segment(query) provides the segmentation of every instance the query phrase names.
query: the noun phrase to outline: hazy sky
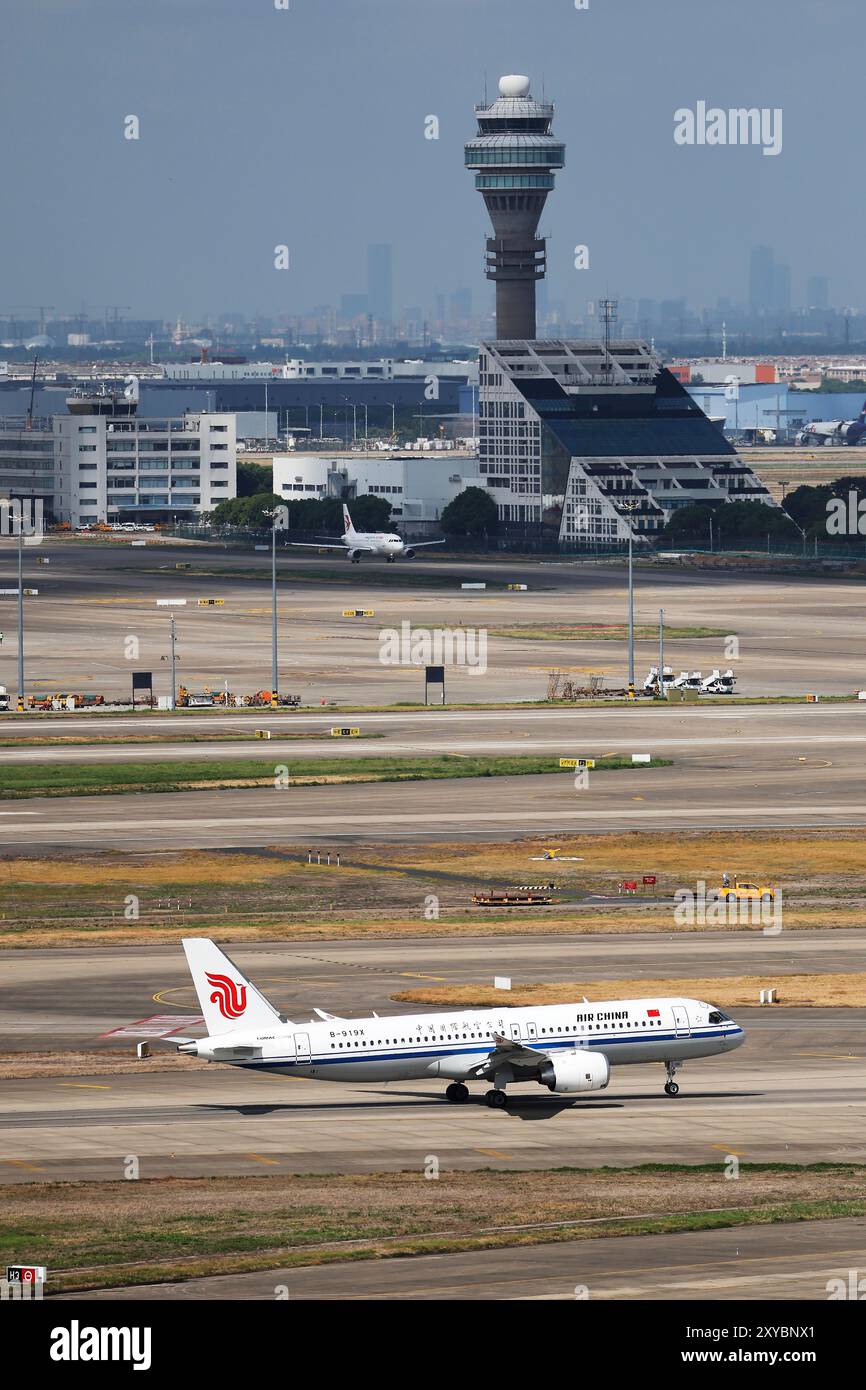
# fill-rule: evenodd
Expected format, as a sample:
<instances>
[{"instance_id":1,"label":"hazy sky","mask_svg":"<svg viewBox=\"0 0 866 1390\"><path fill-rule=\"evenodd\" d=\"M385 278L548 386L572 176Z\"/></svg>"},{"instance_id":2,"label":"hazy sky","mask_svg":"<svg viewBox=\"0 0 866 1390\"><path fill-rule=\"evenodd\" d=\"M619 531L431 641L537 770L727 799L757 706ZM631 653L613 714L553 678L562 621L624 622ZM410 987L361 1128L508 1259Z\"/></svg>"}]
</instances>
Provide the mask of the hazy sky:
<instances>
[{"instance_id":1,"label":"hazy sky","mask_svg":"<svg viewBox=\"0 0 866 1390\"><path fill-rule=\"evenodd\" d=\"M296 312L364 287L367 242L394 243L395 305L430 304L435 291L470 285L478 307L488 301L483 269L484 208L462 163L462 144L474 131L473 105L503 72L523 72L557 104L554 132L567 143L567 160L540 226L550 237L550 293L573 308L602 293L713 302L718 293L745 300L749 247L766 241L792 266L794 303L801 303L807 274L829 273L832 302L863 305L864 194L857 139L862 131L866 10L865 0L593 0L580 12L572 0L290 0L286 11L270 0L1 0L0 103L3 133L3 216L0 220L0 312L42 302L69 310L119 304L137 315L186 317L227 310ZM776 158L757 147L677 146L673 112L701 101L711 106L783 108L783 148ZM591 270L573 270L575 244L589 245ZM290 246L290 270L274 270L274 246ZM431 113L441 121L439 141L424 139L424 120ZM140 118L140 140L124 140L124 117Z\"/></svg>"}]
</instances>

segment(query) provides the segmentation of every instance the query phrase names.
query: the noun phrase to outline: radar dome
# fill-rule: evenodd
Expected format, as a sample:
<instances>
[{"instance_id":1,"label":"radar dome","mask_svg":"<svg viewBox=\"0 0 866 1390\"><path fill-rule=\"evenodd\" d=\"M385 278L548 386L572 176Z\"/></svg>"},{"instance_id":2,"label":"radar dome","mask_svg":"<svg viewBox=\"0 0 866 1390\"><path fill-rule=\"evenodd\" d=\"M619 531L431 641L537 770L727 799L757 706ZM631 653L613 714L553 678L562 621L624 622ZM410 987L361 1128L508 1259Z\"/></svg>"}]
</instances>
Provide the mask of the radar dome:
<instances>
[{"instance_id":1,"label":"radar dome","mask_svg":"<svg viewBox=\"0 0 866 1390\"><path fill-rule=\"evenodd\" d=\"M505 75L500 78L499 85L499 92L502 97L511 98L526 98L530 92L530 79L523 75Z\"/></svg>"}]
</instances>

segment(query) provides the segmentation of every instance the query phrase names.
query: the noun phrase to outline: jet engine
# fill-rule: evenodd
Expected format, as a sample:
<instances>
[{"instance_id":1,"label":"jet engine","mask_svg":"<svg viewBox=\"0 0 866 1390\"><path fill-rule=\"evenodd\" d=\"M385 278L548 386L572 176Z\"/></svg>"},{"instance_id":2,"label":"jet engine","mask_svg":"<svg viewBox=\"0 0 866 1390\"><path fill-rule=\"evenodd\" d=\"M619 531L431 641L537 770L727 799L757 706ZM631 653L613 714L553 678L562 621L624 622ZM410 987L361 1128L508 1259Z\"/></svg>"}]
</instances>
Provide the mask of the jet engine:
<instances>
[{"instance_id":1,"label":"jet engine","mask_svg":"<svg viewBox=\"0 0 866 1390\"><path fill-rule=\"evenodd\" d=\"M542 1065L539 1080L551 1091L559 1094L598 1090L603 1089L608 1085L610 1073L609 1061L603 1054L580 1049L552 1057Z\"/></svg>"},{"instance_id":2,"label":"jet engine","mask_svg":"<svg viewBox=\"0 0 866 1390\"><path fill-rule=\"evenodd\" d=\"M405 559L411 559L415 557L416 551L411 547L404 550L403 555Z\"/></svg>"},{"instance_id":3,"label":"jet engine","mask_svg":"<svg viewBox=\"0 0 866 1390\"><path fill-rule=\"evenodd\" d=\"M360 562L361 557L365 552L361 549L357 548L353 548L348 551L351 562L356 563Z\"/></svg>"}]
</instances>

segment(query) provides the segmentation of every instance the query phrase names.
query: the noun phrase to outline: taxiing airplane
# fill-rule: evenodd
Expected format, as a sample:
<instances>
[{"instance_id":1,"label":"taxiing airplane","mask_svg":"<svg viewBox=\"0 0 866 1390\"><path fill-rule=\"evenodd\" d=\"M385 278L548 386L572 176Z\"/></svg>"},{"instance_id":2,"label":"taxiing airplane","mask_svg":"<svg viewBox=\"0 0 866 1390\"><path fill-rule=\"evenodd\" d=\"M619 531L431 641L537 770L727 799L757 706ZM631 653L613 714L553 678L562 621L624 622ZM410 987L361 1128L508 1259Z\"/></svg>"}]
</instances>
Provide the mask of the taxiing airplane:
<instances>
[{"instance_id":1,"label":"taxiing airplane","mask_svg":"<svg viewBox=\"0 0 866 1390\"><path fill-rule=\"evenodd\" d=\"M419 548L445 544L445 539L414 543L407 545L397 533L372 533L356 532L348 508L344 503L343 510L344 534L340 543L332 543L325 541L314 543L290 542L294 546L303 548L346 550L352 563L359 563L363 554L384 555L389 563L393 563L399 558L412 559Z\"/></svg>"},{"instance_id":2,"label":"taxiing airplane","mask_svg":"<svg viewBox=\"0 0 866 1390\"><path fill-rule=\"evenodd\" d=\"M453 1009L432 1014L344 1019L315 1008L316 1020L296 1024L281 1015L212 940L194 937L182 941L208 1032L202 1039L175 1039L178 1051L246 1069L328 1081L384 1082L441 1078L448 1082L444 1096L453 1103L469 1100L468 1082L488 1082L487 1105L498 1107L506 1105L506 1085L533 1081L560 1095L601 1090L608 1086L612 1064L659 1062L665 1066L667 1096L679 1094L675 1074L685 1060L724 1053L743 1044L744 1030L722 1011L705 1002L684 997L619 1000L521 1008Z\"/></svg>"},{"instance_id":3,"label":"taxiing airplane","mask_svg":"<svg viewBox=\"0 0 866 1390\"><path fill-rule=\"evenodd\" d=\"M815 421L805 426L797 433L795 442L799 445L857 445L866 433L866 403L855 421Z\"/></svg>"}]
</instances>

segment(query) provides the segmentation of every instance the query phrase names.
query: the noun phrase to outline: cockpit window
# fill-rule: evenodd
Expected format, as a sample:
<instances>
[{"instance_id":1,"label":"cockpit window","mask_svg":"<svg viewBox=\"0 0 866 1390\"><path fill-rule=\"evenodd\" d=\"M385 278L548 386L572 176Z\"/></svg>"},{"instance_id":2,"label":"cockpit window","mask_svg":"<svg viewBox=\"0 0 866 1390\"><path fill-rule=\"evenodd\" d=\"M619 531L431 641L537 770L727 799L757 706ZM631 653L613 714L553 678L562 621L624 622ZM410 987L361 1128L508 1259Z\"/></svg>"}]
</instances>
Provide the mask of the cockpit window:
<instances>
[{"instance_id":1,"label":"cockpit window","mask_svg":"<svg viewBox=\"0 0 866 1390\"><path fill-rule=\"evenodd\" d=\"M710 1024L719 1024L729 1020L729 1016L719 1010L714 1010L709 1013L708 1020Z\"/></svg>"}]
</instances>

